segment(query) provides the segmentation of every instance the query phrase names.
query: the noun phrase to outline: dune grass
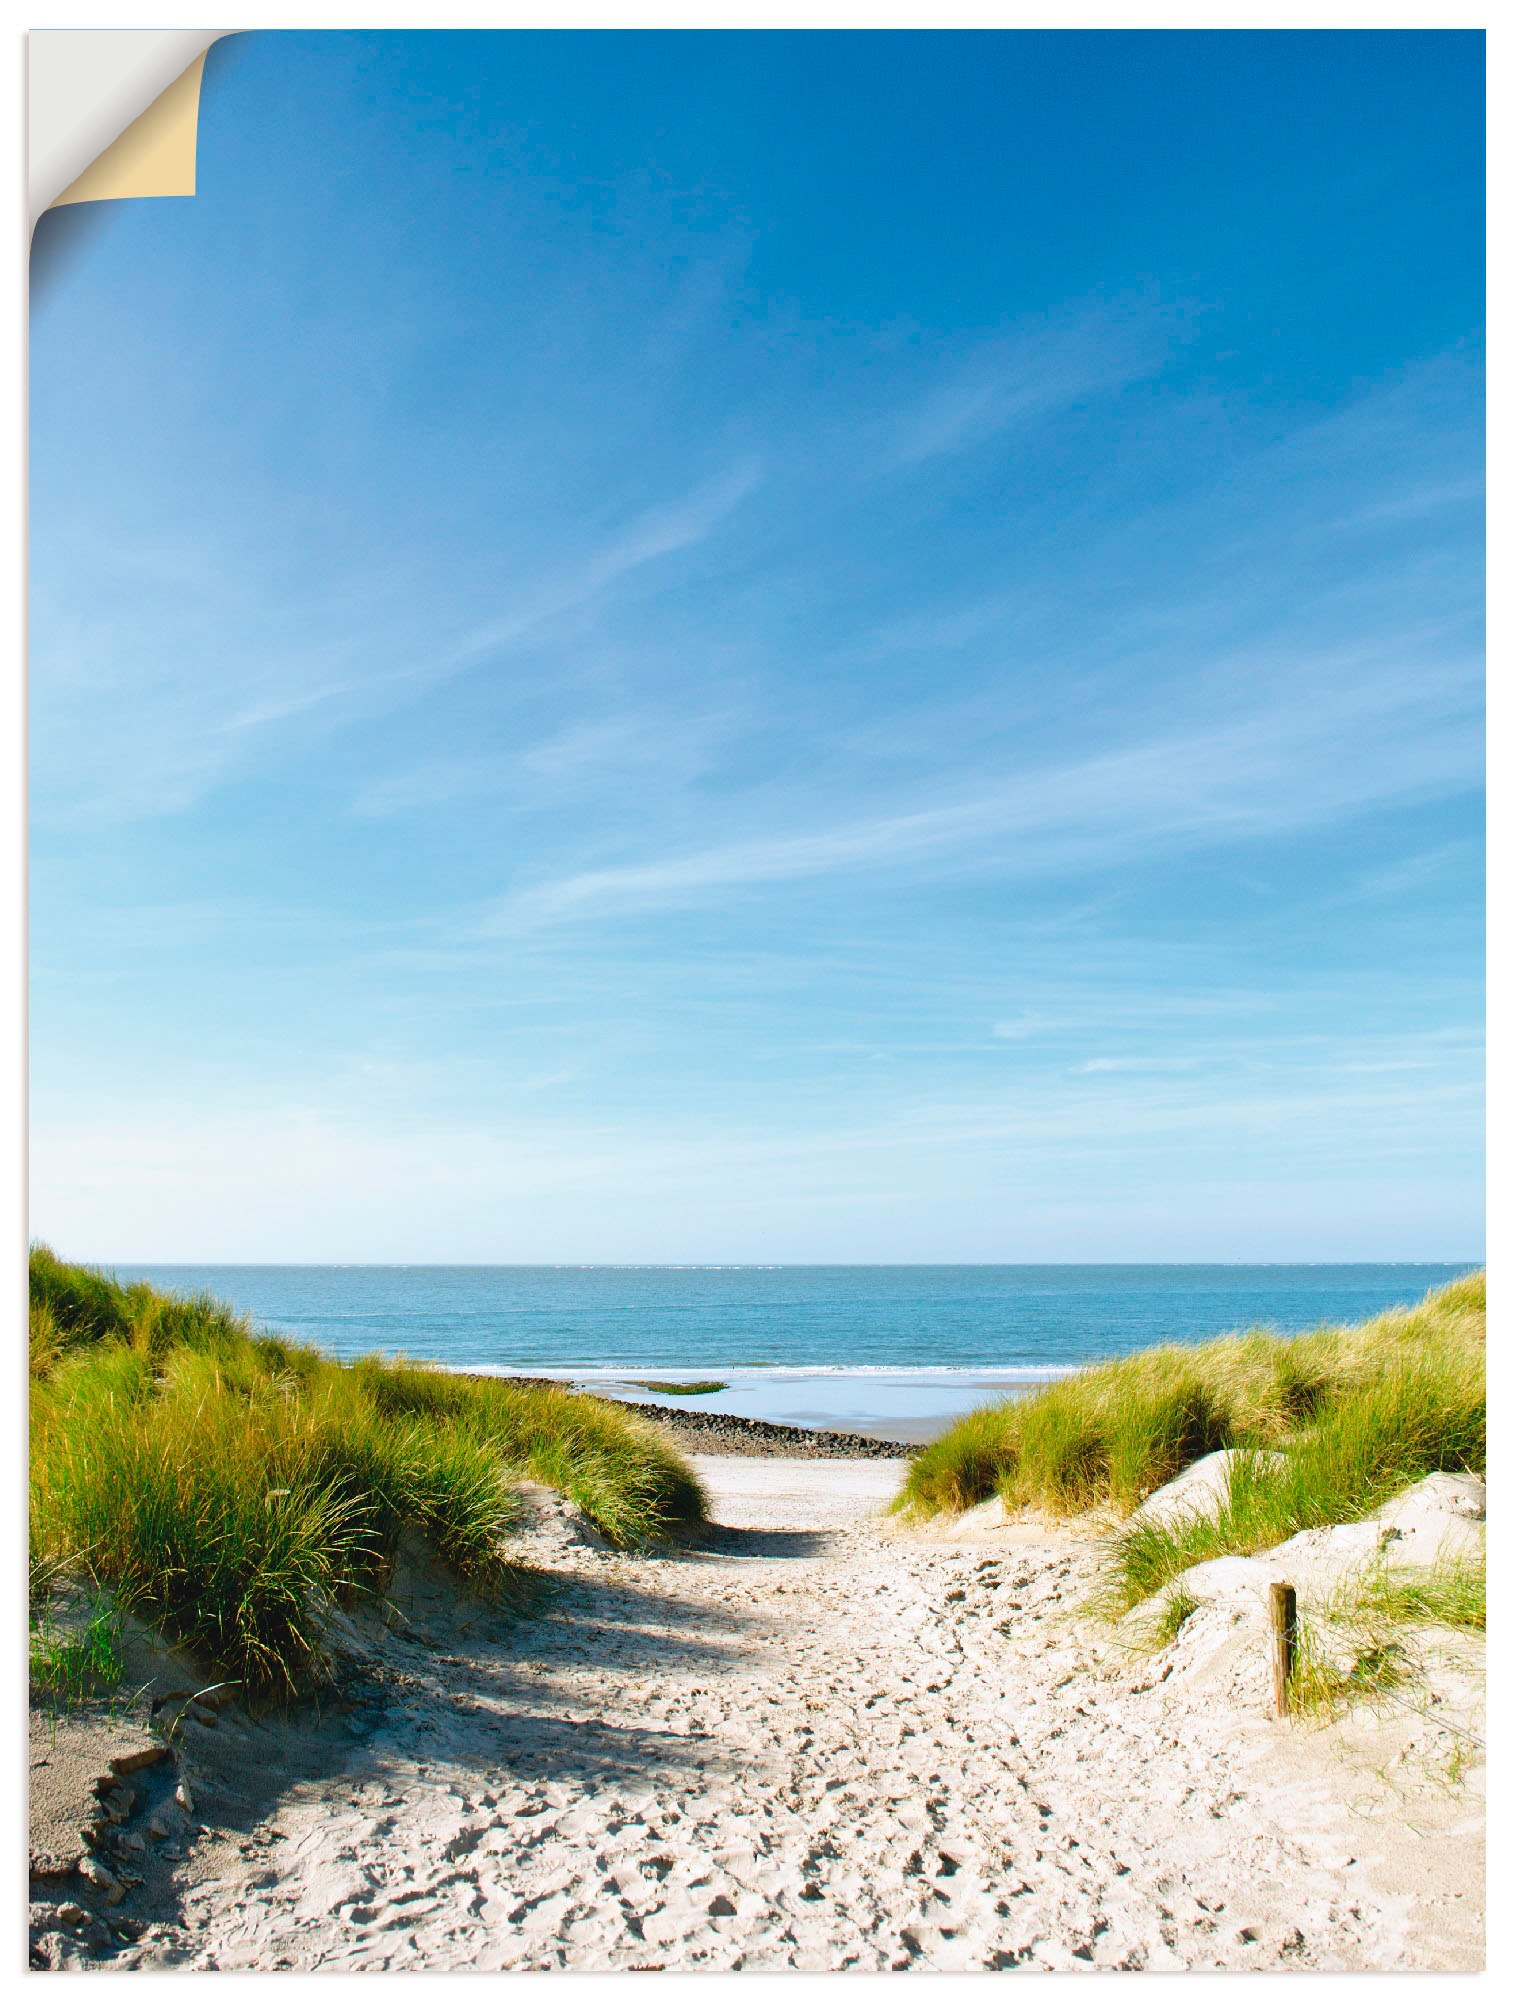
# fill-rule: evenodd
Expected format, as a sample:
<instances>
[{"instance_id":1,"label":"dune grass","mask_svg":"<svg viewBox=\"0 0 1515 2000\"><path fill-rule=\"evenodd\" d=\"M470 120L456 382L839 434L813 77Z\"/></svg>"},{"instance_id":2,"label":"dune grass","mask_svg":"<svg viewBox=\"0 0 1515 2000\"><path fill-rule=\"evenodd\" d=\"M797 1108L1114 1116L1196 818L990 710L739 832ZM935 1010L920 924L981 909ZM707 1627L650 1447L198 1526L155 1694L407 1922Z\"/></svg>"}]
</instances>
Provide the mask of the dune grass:
<instances>
[{"instance_id":1,"label":"dune grass","mask_svg":"<svg viewBox=\"0 0 1515 2000\"><path fill-rule=\"evenodd\" d=\"M1154 1648L1159 1649L1172 1643L1188 1620L1200 1607L1200 1600L1180 1586L1168 1594L1162 1603L1150 1634L1150 1642Z\"/></svg>"},{"instance_id":2,"label":"dune grass","mask_svg":"<svg viewBox=\"0 0 1515 2000\"><path fill-rule=\"evenodd\" d=\"M32 1622L29 1641L29 1676L32 1689L62 1708L115 1686L123 1671L119 1613L110 1599L102 1597L91 1603L86 1620L79 1630L64 1630L44 1613Z\"/></svg>"},{"instance_id":3,"label":"dune grass","mask_svg":"<svg viewBox=\"0 0 1515 2000\"><path fill-rule=\"evenodd\" d=\"M1441 1561L1425 1569L1399 1568L1382 1558L1347 1578L1314 1607L1312 1615L1299 1618L1294 1672L1291 1681L1291 1707L1299 1713L1327 1717L1361 1701L1372 1707L1382 1698L1425 1711L1427 1654L1411 1638L1415 1627L1482 1633L1486 1623L1486 1560L1463 1557Z\"/></svg>"},{"instance_id":4,"label":"dune grass","mask_svg":"<svg viewBox=\"0 0 1515 2000\"><path fill-rule=\"evenodd\" d=\"M1231 1462L1219 1510L1171 1521L1133 1522L1116 1537L1114 1561L1127 1601L1136 1602L1198 1562L1224 1555L1250 1555L1278 1545L1300 1530L1357 1521L1422 1476L1437 1470L1481 1472L1485 1464L1485 1389L1481 1356L1425 1353L1413 1358L1395 1359L1332 1402L1276 1452L1240 1451Z\"/></svg>"},{"instance_id":5,"label":"dune grass","mask_svg":"<svg viewBox=\"0 0 1515 2000\"><path fill-rule=\"evenodd\" d=\"M1421 1571L1379 1564L1354 1581L1348 1599L1336 1609L1338 1615L1408 1625L1439 1625L1461 1630L1483 1632L1486 1628L1486 1561L1446 1561Z\"/></svg>"},{"instance_id":6,"label":"dune grass","mask_svg":"<svg viewBox=\"0 0 1515 2000\"><path fill-rule=\"evenodd\" d=\"M323 1678L320 1632L323 1605L385 1587L405 1528L413 1528L474 1589L520 1602L522 1575L501 1548L518 1513L518 1480L530 1476L569 1495L612 1544L634 1547L704 1519L704 1495L688 1464L633 1413L552 1387L522 1387L373 1359L346 1366L297 1343L261 1334L213 1298L177 1299L61 1260L39 1245L31 1256L31 1521L33 1577L79 1574L246 1685L288 1693Z\"/></svg>"},{"instance_id":7,"label":"dune grass","mask_svg":"<svg viewBox=\"0 0 1515 2000\"><path fill-rule=\"evenodd\" d=\"M1400 1641L1390 1636L1359 1636L1343 1649L1339 1633L1319 1631L1311 1621L1302 1618L1297 1629L1295 1659L1288 1689L1291 1713L1325 1720L1361 1702L1371 1707L1417 1680L1415 1664Z\"/></svg>"},{"instance_id":8,"label":"dune grass","mask_svg":"<svg viewBox=\"0 0 1515 2000\"><path fill-rule=\"evenodd\" d=\"M1217 1518L1133 1525L1117 1538L1115 1553L1123 1599L1134 1603L1202 1559L1269 1548L1301 1528L1359 1519L1404 1486L1434 1470L1483 1471L1485 1459L1485 1277L1479 1272L1430 1293L1418 1305L1348 1327L1327 1327L1293 1339L1256 1332L1191 1346L1167 1345L1083 1370L1026 1397L974 1411L921 1453L909 1469L895 1507L914 1516L960 1511L998 1493L1009 1506L1033 1506L1060 1517L1101 1508L1123 1517L1195 1459L1219 1448L1239 1451Z\"/></svg>"}]
</instances>

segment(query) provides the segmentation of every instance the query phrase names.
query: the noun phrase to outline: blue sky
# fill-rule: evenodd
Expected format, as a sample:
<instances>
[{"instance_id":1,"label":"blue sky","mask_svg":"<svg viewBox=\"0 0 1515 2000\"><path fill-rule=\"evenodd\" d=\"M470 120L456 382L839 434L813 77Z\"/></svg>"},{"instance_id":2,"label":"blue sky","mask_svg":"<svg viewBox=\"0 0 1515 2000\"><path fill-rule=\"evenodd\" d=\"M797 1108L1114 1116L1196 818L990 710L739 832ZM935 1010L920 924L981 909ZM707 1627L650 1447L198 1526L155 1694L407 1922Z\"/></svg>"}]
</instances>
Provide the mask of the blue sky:
<instances>
[{"instance_id":1,"label":"blue sky","mask_svg":"<svg viewBox=\"0 0 1515 2000\"><path fill-rule=\"evenodd\" d=\"M1466 33L251 34L208 58L196 198L112 204L71 250L32 315L32 1228L67 1254L128 1260L974 1261L1474 1258L1482 1252L1482 37Z\"/></svg>"}]
</instances>

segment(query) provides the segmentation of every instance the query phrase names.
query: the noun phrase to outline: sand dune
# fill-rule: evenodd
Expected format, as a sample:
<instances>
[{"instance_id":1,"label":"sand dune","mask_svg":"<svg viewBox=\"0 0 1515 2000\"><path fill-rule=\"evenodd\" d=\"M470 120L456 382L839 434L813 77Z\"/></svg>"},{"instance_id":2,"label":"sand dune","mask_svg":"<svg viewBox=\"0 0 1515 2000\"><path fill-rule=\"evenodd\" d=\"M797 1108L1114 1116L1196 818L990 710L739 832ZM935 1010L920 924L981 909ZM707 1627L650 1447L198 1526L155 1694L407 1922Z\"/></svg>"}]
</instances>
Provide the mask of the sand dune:
<instances>
[{"instance_id":1,"label":"sand dune","mask_svg":"<svg viewBox=\"0 0 1515 2000\"><path fill-rule=\"evenodd\" d=\"M533 1549L562 1579L544 1616L498 1629L414 1576L407 1629L364 1647L374 1702L299 1728L222 1719L183 1730L198 1840L182 1861L134 1893L149 1927L114 1962L149 1967L304 1969L1224 1967L1469 1967L1482 1962L1480 1774L1440 1784L1454 1714L1471 1715L1472 1664L1433 1720L1402 1712L1323 1729L1268 1721L1266 1665L1243 1611L1226 1599L1206 1608L1162 1656L1134 1655L1075 1612L1098 1564L1091 1541L1014 1524L908 1536L875 1518L899 1471L885 1462L701 1460L722 1526L700 1551L646 1560L596 1548L563 1504L541 1499Z\"/></svg>"}]
</instances>

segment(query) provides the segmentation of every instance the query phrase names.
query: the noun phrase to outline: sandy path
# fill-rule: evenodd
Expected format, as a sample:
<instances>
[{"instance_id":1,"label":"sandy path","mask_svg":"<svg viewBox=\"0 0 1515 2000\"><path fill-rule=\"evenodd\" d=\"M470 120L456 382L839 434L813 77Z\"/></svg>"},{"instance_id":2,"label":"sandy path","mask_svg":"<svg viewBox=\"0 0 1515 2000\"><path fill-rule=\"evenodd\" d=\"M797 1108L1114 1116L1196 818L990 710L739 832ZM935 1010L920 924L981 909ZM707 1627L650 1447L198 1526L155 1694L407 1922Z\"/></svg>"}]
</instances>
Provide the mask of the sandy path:
<instances>
[{"instance_id":1,"label":"sandy path","mask_svg":"<svg viewBox=\"0 0 1515 2000\"><path fill-rule=\"evenodd\" d=\"M462 1631L409 1648L416 1668L375 1722L325 1725L325 1774L279 1773L271 1732L227 1723L215 1733L218 1774L196 1782L205 1831L178 1884L172 1921L158 1920L127 1962L207 1968L898 1968L1469 1965L1478 1962L1476 1798L1417 1805L1426 1851L1404 1863L1404 1792L1376 1795L1333 1733L1297 1733L1164 1685L1151 1663L1118 1656L1072 1613L1095 1568L1089 1546L1018 1528L989 1547L886 1538L873 1515L899 1475L889 1463L726 1459L700 1461L723 1528L701 1552L648 1561L575 1546L555 1558L565 1577L546 1614L490 1636ZM276 1789L255 1815L238 1803L238 1759ZM344 1731L338 1771L329 1769L336 1727Z\"/></svg>"}]
</instances>

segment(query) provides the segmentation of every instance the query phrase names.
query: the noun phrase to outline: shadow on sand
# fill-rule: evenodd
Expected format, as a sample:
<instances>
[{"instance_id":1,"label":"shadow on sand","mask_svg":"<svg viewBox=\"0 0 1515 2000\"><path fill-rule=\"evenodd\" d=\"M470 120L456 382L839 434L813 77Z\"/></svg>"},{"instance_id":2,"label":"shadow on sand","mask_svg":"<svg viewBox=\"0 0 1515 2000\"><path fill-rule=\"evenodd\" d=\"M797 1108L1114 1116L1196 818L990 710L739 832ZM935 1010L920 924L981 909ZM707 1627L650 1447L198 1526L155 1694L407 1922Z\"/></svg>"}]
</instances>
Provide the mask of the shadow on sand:
<instances>
[{"instance_id":1,"label":"shadow on sand","mask_svg":"<svg viewBox=\"0 0 1515 2000\"><path fill-rule=\"evenodd\" d=\"M770 1625L764 1615L669 1594L656 1586L657 1564L643 1575L547 1574L531 1613L494 1612L450 1586L400 1597L401 1629L382 1633L368 1662L353 1663L325 1695L258 1718L228 1711L212 1729L185 1723L177 1750L198 1830L187 1858L172 1840L137 1854L135 1872L142 1877L121 1914L161 1931L184 1927L187 1888L217 1873L231 1878L263 1857L278 1867L283 1837L266 1822L298 1792L319 1790L335 1809L374 1811L374 1789L388 1793L374 1826L406 1813L406 1778L419 1770L452 1770L461 1805L484 1810L514 1787L546 1782L599 1795L644 1792L658 1782L733 1775L729 1749L697 1730L680 1731L651 1717L644 1723L606 1722L553 1701L541 1677L557 1668L581 1669L590 1657L608 1675L649 1676L682 1664L714 1677L735 1661L742 1638ZM674 1561L700 1563L709 1555L786 1559L817 1554L829 1537L800 1531L718 1528ZM107 1963L120 1944L96 1954ZM169 1939L158 1955L175 1956Z\"/></svg>"}]
</instances>

